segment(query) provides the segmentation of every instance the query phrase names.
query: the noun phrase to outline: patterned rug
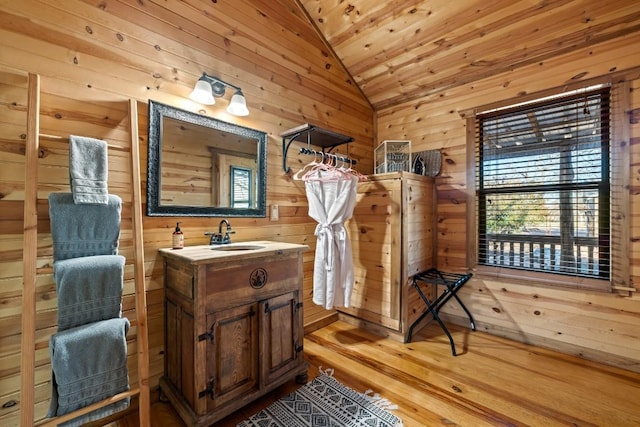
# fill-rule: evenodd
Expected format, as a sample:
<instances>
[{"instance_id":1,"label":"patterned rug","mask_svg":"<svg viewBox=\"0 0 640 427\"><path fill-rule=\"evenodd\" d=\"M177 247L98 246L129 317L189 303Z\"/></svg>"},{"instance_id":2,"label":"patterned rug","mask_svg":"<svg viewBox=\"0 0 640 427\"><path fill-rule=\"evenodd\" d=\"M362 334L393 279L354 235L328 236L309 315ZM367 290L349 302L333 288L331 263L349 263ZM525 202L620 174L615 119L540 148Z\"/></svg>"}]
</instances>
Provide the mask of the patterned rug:
<instances>
[{"instance_id":1,"label":"patterned rug","mask_svg":"<svg viewBox=\"0 0 640 427\"><path fill-rule=\"evenodd\" d=\"M342 384L332 377L332 370L322 371L319 376L297 390L237 425L237 427L402 427L402 421L387 410L397 408L378 395L370 395L371 391L359 393Z\"/></svg>"}]
</instances>

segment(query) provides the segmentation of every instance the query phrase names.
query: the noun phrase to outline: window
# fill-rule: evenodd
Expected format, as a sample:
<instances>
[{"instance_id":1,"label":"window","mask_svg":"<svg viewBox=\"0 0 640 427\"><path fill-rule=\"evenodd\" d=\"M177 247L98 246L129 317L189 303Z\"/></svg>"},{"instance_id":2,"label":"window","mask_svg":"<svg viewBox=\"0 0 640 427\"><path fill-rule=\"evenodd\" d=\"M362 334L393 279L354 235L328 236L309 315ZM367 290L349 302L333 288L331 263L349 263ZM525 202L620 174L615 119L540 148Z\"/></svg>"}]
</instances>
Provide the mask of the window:
<instances>
[{"instance_id":1,"label":"window","mask_svg":"<svg viewBox=\"0 0 640 427\"><path fill-rule=\"evenodd\" d=\"M610 254L611 230L610 215L610 91L607 87L501 109L481 114L476 117L477 264L487 266L610 280L611 269Z\"/></svg>"},{"instance_id":2,"label":"window","mask_svg":"<svg viewBox=\"0 0 640 427\"><path fill-rule=\"evenodd\" d=\"M252 206L251 193L252 195L252 171L251 169L234 166L231 166L231 201L230 205L234 208L248 208Z\"/></svg>"}]
</instances>

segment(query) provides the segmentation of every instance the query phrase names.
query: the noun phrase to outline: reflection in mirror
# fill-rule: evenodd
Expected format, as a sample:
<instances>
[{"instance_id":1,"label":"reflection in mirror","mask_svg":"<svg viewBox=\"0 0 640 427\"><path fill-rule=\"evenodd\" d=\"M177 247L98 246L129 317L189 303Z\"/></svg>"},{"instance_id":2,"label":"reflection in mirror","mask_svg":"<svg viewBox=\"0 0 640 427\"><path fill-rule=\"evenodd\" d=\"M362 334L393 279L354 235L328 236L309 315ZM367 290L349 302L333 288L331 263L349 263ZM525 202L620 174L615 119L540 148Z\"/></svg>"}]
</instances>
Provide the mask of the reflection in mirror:
<instances>
[{"instance_id":1,"label":"reflection in mirror","mask_svg":"<svg viewBox=\"0 0 640 427\"><path fill-rule=\"evenodd\" d=\"M266 133L186 111L149 100L149 150L148 154L147 211L149 216L205 216L264 217L266 193Z\"/></svg>"}]
</instances>

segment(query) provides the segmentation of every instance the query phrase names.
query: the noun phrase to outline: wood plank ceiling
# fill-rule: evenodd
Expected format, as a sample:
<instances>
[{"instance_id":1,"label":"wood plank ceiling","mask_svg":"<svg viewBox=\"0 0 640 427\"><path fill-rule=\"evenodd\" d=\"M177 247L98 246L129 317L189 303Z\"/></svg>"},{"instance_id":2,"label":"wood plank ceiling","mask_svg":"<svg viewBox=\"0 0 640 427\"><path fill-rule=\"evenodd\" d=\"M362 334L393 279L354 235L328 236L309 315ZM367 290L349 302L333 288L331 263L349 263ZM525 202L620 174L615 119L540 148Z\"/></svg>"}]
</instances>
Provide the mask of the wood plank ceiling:
<instances>
[{"instance_id":1,"label":"wood plank ceiling","mask_svg":"<svg viewBox=\"0 0 640 427\"><path fill-rule=\"evenodd\" d=\"M629 34L640 30L640 2L635 0L468 0L297 0L306 12L376 110L392 106L532 64L541 63L553 57ZM586 77L578 74L575 79Z\"/></svg>"}]
</instances>

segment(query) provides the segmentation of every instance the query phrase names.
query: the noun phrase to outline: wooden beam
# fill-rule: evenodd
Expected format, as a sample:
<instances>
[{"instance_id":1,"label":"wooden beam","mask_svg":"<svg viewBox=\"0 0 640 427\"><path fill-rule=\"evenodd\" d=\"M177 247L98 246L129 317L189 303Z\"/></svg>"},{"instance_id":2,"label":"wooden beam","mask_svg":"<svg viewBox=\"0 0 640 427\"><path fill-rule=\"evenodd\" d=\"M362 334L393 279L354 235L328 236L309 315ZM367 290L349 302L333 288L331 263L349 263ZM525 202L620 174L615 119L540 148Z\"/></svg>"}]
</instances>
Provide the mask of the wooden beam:
<instances>
[{"instance_id":1,"label":"wooden beam","mask_svg":"<svg viewBox=\"0 0 640 427\"><path fill-rule=\"evenodd\" d=\"M140 427L150 427L149 363L147 319L147 311L145 281L144 249L140 171L140 163L137 103L134 99L129 99L129 128L131 148L132 194L132 209L135 258L134 271L135 271L137 332L138 378L140 390L139 401L139 415Z\"/></svg>"},{"instance_id":2,"label":"wooden beam","mask_svg":"<svg viewBox=\"0 0 640 427\"><path fill-rule=\"evenodd\" d=\"M25 153L25 179L23 247L22 331L21 338L21 351L22 355L21 370L21 406L20 419L23 426L34 425L35 348L36 292L37 258L37 227L38 217L37 213L38 167L39 139L40 81L39 75L30 73L28 77L27 134Z\"/></svg>"}]
</instances>

